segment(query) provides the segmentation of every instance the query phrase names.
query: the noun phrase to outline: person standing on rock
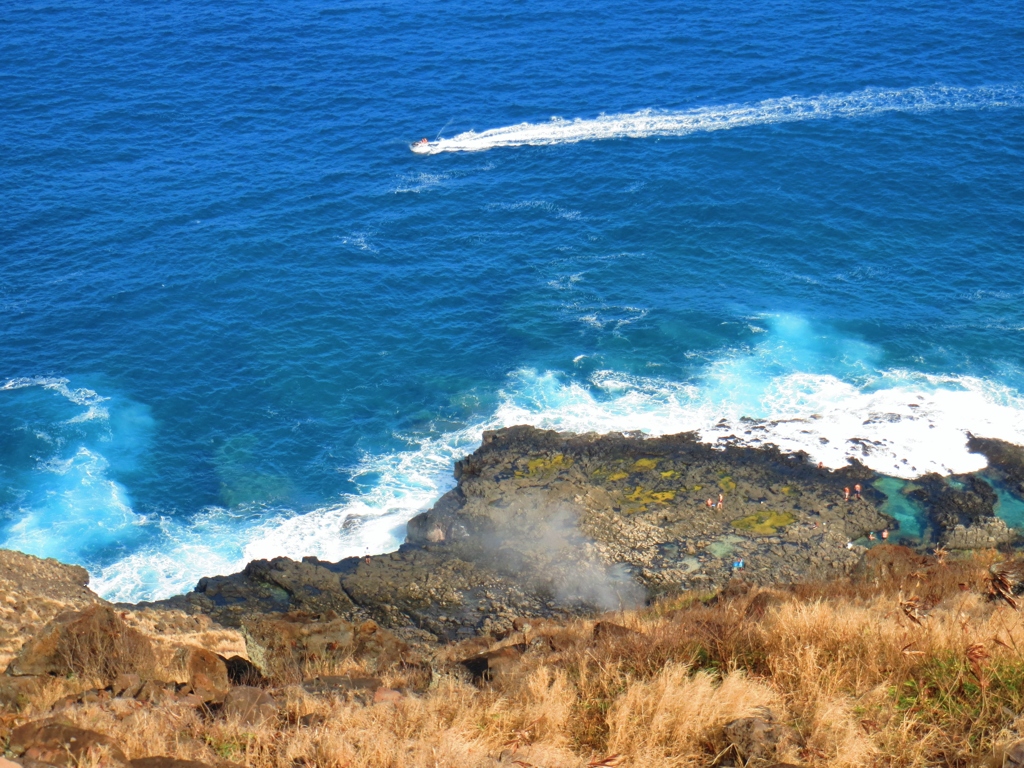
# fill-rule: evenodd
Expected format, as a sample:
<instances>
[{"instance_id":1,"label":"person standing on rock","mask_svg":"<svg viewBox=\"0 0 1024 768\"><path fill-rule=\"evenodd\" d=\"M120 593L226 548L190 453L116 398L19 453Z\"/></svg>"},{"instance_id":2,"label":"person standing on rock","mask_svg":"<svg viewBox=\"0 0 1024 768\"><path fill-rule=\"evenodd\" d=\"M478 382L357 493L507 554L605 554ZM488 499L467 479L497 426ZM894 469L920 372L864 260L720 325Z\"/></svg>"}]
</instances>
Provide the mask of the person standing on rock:
<instances>
[{"instance_id":1,"label":"person standing on rock","mask_svg":"<svg viewBox=\"0 0 1024 768\"><path fill-rule=\"evenodd\" d=\"M844 487L844 500L848 502L850 499L850 488L848 487Z\"/></svg>"},{"instance_id":2,"label":"person standing on rock","mask_svg":"<svg viewBox=\"0 0 1024 768\"><path fill-rule=\"evenodd\" d=\"M724 505L724 494L720 492L716 508L719 510L723 509Z\"/></svg>"},{"instance_id":3,"label":"person standing on rock","mask_svg":"<svg viewBox=\"0 0 1024 768\"><path fill-rule=\"evenodd\" d=\"M861 494L862 488L859 483L854 485L854 497L858 500L863 499Z\"/></svg>"}]
</instances>

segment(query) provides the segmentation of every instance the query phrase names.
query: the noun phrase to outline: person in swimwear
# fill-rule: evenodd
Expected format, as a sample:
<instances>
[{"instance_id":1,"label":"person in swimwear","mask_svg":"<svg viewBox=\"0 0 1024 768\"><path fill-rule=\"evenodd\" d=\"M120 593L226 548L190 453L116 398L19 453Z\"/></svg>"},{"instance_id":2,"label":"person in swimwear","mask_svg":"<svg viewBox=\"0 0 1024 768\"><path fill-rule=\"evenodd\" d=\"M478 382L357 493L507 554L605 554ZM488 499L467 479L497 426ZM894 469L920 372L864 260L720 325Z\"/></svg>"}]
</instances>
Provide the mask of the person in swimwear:
<instances>
[{"instance_id":1,"label":"person in swimwear","mask_svg":"<svg viewBox=\"0 0 1024 768\"><path fill-rule=\"evenodd\" d=\"M416 143L419 145L425 145L429 144L429 140L425 137L423 138Z\"/></svg>"}]
</instances>

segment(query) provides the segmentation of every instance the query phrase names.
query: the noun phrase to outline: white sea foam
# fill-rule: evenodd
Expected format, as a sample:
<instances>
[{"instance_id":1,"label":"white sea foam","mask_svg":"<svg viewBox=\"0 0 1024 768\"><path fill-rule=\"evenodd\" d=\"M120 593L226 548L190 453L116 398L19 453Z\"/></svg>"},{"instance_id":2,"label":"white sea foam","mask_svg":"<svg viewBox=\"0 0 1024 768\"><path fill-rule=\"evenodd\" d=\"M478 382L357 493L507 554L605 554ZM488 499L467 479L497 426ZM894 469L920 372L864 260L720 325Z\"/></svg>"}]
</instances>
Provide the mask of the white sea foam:
<instances>
[{"instance_id":1,"label":"white sea foam","mask_svg":"<svg viewBox=\"0 0 1024 768\"><path fill-rule=\"evenodd\" d=\"M452 470L454 462L476 448L485 424L418 441L406 451L364 457L352 474L355 480L373 477L364 492L343 497L336 503L301 514L279 509L273 518L254 523L248 516L220 508L209 508L187 524L167 518L161 521L162 534L154 543L107 567L93 577L93 588L106 599L128 601L165 597L192 589L199 575L227 574L241 570L249 560L265 558L314 556L333 561L352 556L391 551L404 541L406 521L419 511L429 508L441 494L454 485Z\"/></svg>"},{"instance_id":2,"label":"white sea foam","mask_svg":"<svg viewBox=\"0 0 1024 768\"><path fill-rule=\"evenodd\" d=\"M1018 392L983 379L964 376L936 376L901 370L882 371L854 385L833 375L797 373L764 376L758 383L740 380L748 370L737 357L710 367L704 379L687 384L605 370L594 373L587 381L572 381L560 373L523 370L512 374L494 414L484 422L414 443L407 450L364 458L355 471L355 478L374 478L363 492L301 515L283 509L272 519L256 522L224 509L209 509L187 525L165 519L161 540L108 567L94 578L94 588L107 599L126 600L167 596L193 588L197 575L236 572L254 558L317 556L327 560L395 550L404 538L404 524L411 516L430 507L452 485L453 462L478 447L483 430L521 424L572 432L640 431L653 436L694 430L707 443L775 444L788 451L805 450L813 461L840 468L853 456L879 472L911 479L926 472L959 473L984 468L985 458L966 451L967 432L1024 443L1024 400ZM724 394L731 386L739 397L731 401Z\"/></svg>"},{"instance_id":3,"label":"white sea foam","mask_svg":"<svg viewBox=\"0 0 1024 768\"><path fill-rule=\"evenodd\" d=\"M640 431L651 436L693 431L710 444L777 445L786 450L807 452L811 461L838 468L854 457L880 472L909 479L927 472L958 473L982 469L985 458L967 451L968 432L1024 444L1024 396L1011 386L978 376L940 375L884 366L881 351L869 344L827 330L796 316L778 315L745 319L762 329L756 344L725 351L684 382L601 369L581 379L561 372L522 370L511 373L490 416L459 429L410 440L407 449L364 457L352 471L359 491L315 510L206 508L186 522L177 516L150 520L134 513L125 489L110 480L105 458L86 446L38 466L39 491L26 500L22 520L10 530L7 546L78 561L112 541L125 544L132 553L94 574L93 587L110 600L156 599L192 589L198 576L235 572L255 558L315 556L329 560L393 550L403 541L405 522L453 486L452 464L478 446L483 430L521 424L572 432ZM100 398L52 380L33 382L92 404Z\"/></svg>"},{"instance_id":4,"label":"white sea foam","mask_svg":"<svg viewBox=\"0 0 1024 768\"><path fill-rule=\"evenodd\" d=\"M95 406L108 400L91 389L83 388L69 388L69 379L61 377L21 377L8 380L4 385L0 387L0 391L9 391L38 386L44 389L54 391L76 405Z\"/></svg>"},{"instance_id":5,"label":"white sea foam","mask_svg":"<svg viewBox=\"0 0 1024 768\"><path fill-rule=\"evenodd\" d=\"M430 153L482 151L501 147L565 144L606 139L674 136L760 125L831 119L863 117L893 112L918 113L940 110L967 110L1024 106L1024 88L1019 84L965 88L940 85L899 89L870 88L854 92L808 96L791 96L752 103L705 107L676 111L646 110L630 113L603 115L589 119L578 118L569 120L557 116L544 123L524 123L477 132L470 131L436 142Z\"/></svg>"},{"instance_id":6,"label":"white sea foam","mask_svg":"<svg viewBox=\"0 0 1024 768\"><path fill-rule=\"evenodd\" d=\"M75 562L85 562L97 552L112 546L129 546L139 539L140 529L147 520L134 512L127 489L110 477L110 463L104 454L106 447L115 442L120 467L132 466L134 452L143 450L146 435L153 425L148 411L137 404L121 402L117 424L111 424L109 407L113 400L87 388L70 386L68 379L60 377L24 377L9 380L0 387L0 393L36 388L57 395L48 401L49 420L45 430L32 431L53 452L34 455L34 464L12 471L7 482L19 491L17 505L4 531L3 546L45 557L54 557Z\"/></svg>"}]
</instances>

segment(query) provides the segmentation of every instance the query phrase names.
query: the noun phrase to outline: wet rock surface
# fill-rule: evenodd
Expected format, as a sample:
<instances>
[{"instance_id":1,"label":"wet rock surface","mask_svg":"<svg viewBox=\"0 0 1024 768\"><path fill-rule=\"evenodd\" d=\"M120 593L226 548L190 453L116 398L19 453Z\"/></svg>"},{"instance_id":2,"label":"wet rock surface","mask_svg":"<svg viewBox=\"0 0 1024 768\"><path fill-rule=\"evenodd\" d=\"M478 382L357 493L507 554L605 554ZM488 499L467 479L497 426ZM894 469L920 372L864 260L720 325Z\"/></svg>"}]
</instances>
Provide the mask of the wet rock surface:
<instances>
[{"instance_id":1,"label":"wet rock surface","mask_svg":"<svg viewBox=\"0 0 1024 768\"><path fill-rule=\"evenodd\" d=\"M915 488L911 493L912 498L924 504L928 511L928 516L937 534L938 544L948 549L978 549L1012 543L1017 537L1017 533L1009 528L1004 521L996 516L997 494L987 480L974 475L945 477L929 473L915 482Z\"/></svg>"},{"instance_id":2,"label":"wet rock surface","mask_svg":"<svg viewBox=\"0 0 1024 768\"><path fill-rule=\"evenodd\" d=\"M1002 440L978 437L971 435L968 440L968 449L972 452L984 455L988 461L990 470L1011 489L1020 495L1024 495L1024 447L1013 444Z\"/></svg>"}]
</instances>

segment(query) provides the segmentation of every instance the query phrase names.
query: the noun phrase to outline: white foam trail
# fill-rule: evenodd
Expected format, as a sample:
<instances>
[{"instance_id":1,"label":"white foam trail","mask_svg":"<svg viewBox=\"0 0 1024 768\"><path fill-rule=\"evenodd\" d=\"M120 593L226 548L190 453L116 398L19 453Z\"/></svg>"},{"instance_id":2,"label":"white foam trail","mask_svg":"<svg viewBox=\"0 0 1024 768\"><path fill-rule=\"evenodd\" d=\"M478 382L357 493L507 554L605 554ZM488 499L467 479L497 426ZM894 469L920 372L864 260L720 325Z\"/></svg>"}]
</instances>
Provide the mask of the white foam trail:
<instances>
[{"instance_id":1,"label":"white foam trail","mask_svg":"<svg viewBox=\"0 0 1024 768\"><path fill-rule=\"evenodd\" d=\"M11 391L36 386L56 392L74 404L93 407L110 399L99 395L95 391L85 388L70 389L68 378L58 377L21 377L8 380L4 385L0 387L0 391ZM101 414L97 412L88 419L96 418ZM100 409L102 416L106 415L105 409ZM80 416L78 420L83 420Z\"/></svg>"},{"instance_id":2,"label":"white foam trail","mask_svg":"<svg viewBox=\"0 0 1024 768\"><path fill-rule=\"evenodd\" d=\"M900 89L870 88L849 93L828 94L806 97L792 96L745 104L706 107L677 111L642 110L637 112L605 115L590 119L577 118L570 121L557 116L544 123L524 123L477 132L469 131L432 143L430 153L482 151L502 147L563 144L621 138L642 138L656 136L678 136L750 126L817 120L864 117L892 112L918 113L942 110L962 110L1024 106L1024 88L1019 84L967 88L938 85Z\"/></svg>"}]
</instances>

